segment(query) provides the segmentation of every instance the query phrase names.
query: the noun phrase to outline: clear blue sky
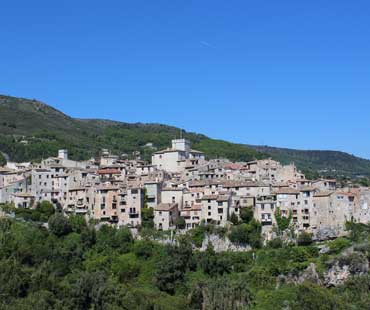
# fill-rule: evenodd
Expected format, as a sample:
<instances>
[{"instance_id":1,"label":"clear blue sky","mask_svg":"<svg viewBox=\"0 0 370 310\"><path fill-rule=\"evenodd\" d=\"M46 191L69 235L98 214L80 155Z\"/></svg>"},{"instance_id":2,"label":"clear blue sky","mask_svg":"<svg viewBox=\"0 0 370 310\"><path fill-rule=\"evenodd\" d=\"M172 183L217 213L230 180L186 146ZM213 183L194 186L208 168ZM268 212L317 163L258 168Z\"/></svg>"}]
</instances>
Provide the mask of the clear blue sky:
<instances>
[{"instance_id":1,"label":"clear blue sky","mask_svg":"<svg viewBox=\"0 0 370 310\"><path fill-rule=\"evenodd\" d=\"M56 1L3 0L0 5L0 93L42 100L75 117L106 118L129 122L155 122L175 125L185 129L236 142L308 149L326 149L343 150L370 159L370 2L366 0L299 1L295 0L242 0L238 1L178 0Z\"/></svg>"}]
</instances>

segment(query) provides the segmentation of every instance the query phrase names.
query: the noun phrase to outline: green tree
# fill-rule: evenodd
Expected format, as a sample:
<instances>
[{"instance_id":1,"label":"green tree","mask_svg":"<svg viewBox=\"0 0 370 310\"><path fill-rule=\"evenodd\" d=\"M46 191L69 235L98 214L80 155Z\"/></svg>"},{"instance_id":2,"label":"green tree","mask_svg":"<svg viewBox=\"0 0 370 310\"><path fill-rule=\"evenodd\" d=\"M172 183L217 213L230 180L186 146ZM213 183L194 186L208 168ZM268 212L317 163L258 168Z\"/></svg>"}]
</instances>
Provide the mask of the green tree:
<instances>
[{"instance_id":1,"label":"green tree","mask_svg":"<svg viewBox=\"0 0 370 310\"><path fill-rule=\"evenodd\" d=\"M66 235L71 232L71 227L67 218L60 214L53 214L49 219L48 224L50 231L54 234L59 237Z\"/></svg>"},{"instance_id":2,"label":"green tree","mask_svg":"<svg viewBox=\"0 0 370 310\"><path fill-rule=\"evenodd\" d=\"M238 225L239 223L239 219L237 215L233 212L230 217L230 222L234 225Z\"/></svg>"},{"instance_id":3,"label":"green tree","mask_svg":"<svg viewBox=\"0 0 370 310\"><path fill-rule=\"evenodd\" d=\"M253 208L249 207L245 207L247 208L241 208L240 211L240 217L243 222L244 223L248 223L253 219L254 215Z\"/></svg>"},{"instance_id":4,"label":"green tree","mask_svg":"<svg viewBox=\"0 0 370 310\"><path fill-rule=\"evenodd\" d=\"M179 245L175 246L167 246L166 248L165 255L161 258L156 267L156 271L154 277L154 282L159 289L166 292L170 294L174 294L177 286L183 281L186 271L189 269L192 262L192 251L191 244L183 240Z\"/></svg>"},{"instance_id":5,"label":"green tree","mask_svg":"<svg viewBox=\"0 0 370 310\"><path fill-rule=\"evenodd\" d=\"M80 233L84 230L87 229L87 225L85 217L81 215L71 215L68 217L68 221L72 231L79 233Z\"/></svg>"},{"instance_id":6,"label":"green tree","mask_svg":"<svg viewBox=\"0 0 370 310\"><path fill-rule=\"evenodd\" d=\"M117 257L113 260L112 265L112 272L119 280L122 283L128 282L135 278L139 275L140 271L140 265L136 257L133 253L127 253L129 254L124 254Z\"/></svg>"},{"instance_id":7,"label":"green tree","mask_svg":"<svg viewBox=\"0 0 370 310\"><path fill-rule=\"evenodd\" d=\"M6 165L7 162L5 158L1 152L0 153L0 166L2 166Z\"/></svg>"},{"instance_id":8,"label":"green tree","mask_svg":"<svg viewBox=\"0 0 370 310\"><path fill-rule=\"evenodd\" d=\"M181 216L179 216L176 221L176 228L179 229L185 229L186 225L185 219Z\"/></svg>"},{"instance_id":9,"label":"green tree","mask_svg":"<svg viewBox=\"0 0 370 310\"><path fill-rule=\"evenodd\" d=\"M215 253L213 246L210 243L207 247L206 251L199 257L199 264L203 271L207 274L214 277L228 273L231 271L232 265L230 261L226 255L220 254Z\"/></svg>"},{"instance_id":10,"label":"green tree","mask_svg":"<svg viewBox=\"0 0 370 310\"><path fill-rule=\"evenodd\" d=\"M232 227L232 229L229 237L231 242L241 245L249 245L253 247L253 248L257 248L261 247L262 243L261 230L261 224L255 220L253 219L247 224L244 223L240 225Z\"/></svg>"},{"instance_id":11,"label":"green tree","mask_svg":"<svg viewBox=\"0 0 370 310\"><path fill-rule=\"evenodd\" d=\"M145 207L144 207L141 214L142 216L142 226L146 228L153 228L154 226L154 212L153 208Z\"/></svg>"},{"instance_id":12,"label":"green tree","mask_svg":"<svg viewBox=\"0 0 370 310\"><path fill-rule=\"evenodd\" d=\"M191 291L190 298L190 303L193 309L206 309L210 310L227 309L241 310L250 309L254 304L254 297L245 280L240 277L233 279L226 277L219 277L219 278L206 281L198 282Z\"/></svg>"},{"instance_id":13,"label":"green tree","mask_svg":"<svg viewBox=\"0 0 370 310\"><path fill-rule=\"evenodd\" d=\"M49 217L55 213L55 209L53 205L53 204L48 201L41 201L41 202L37 204L36 209L40 214L40 220L46 222L48 221Z\"/></svg>"}]
</instances>

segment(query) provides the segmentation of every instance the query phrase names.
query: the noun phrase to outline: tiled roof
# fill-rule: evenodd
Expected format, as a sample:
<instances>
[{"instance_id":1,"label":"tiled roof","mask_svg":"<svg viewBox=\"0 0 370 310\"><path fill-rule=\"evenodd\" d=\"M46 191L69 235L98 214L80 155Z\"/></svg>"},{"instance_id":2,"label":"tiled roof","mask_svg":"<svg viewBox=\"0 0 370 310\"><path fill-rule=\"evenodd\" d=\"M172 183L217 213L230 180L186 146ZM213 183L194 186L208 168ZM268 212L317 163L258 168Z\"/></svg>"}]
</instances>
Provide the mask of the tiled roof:
<instances>
[{"instance_id":1,"label":"tiled roof","mask_svg":"<svg viewBox=\"0 0 370 310\"><path fill-rule=\"evenodd\" d=\"M155 211L170 211L178 207L178 204L176 203L162 203L158 204L158 205L154 207Z\"/></svg>"}]
</instances>

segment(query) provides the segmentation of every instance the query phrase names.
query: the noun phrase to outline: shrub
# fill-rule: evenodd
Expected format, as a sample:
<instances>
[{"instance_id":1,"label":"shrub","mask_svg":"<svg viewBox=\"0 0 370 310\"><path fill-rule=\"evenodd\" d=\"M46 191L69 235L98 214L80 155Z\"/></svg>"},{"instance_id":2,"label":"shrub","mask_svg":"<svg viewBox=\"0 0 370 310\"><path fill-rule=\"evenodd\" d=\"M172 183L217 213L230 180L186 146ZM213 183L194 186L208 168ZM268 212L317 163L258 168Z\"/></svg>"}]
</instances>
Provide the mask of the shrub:
<instances>
[{"instance_id":1,"label":"shrub","mask_svg":"<svg viewBox=\"0 0 370 310\"><path fill-rule=\"evenodd\" d=\"M245 208L241 208L240 211L240 217L243 223L248 223L253 219L254 213L252 208L251 207L247 207Z\"/></svg>"},{"instance_id":2,"label":"shrub","mask_svg":"<svg viewBox=\"0 0 370 310\"><path fill-rule=\"evenodd\" d=\"M185 229L186 223L184 218L180 216L176 221L176 228L179 229Z\"/></svg>"},{"instance_id":3,"label":"shrub","mask_svg":"<svg viewBox=\"0 0 370 310\"><path fill-rule=\"evenodd\" d=\"M257 248L261 247L262 240L261 237L261 225L258 221L253 220L248 224L243 223L243 224L236 226L235 225L232 229L229 237L231 242L242 245L249 245L255 248Z\"/></svg>"},{"instance_id":4,"label":"shrub","mask_svg":"<svg viewBox=\"0 0 370 310\"><path fill-rule=\"evenodd\" d=\"M275 249L284 247L283 246L283 242L281 238L276 238L268 242L268 247L274 248Z\"/></svg>"},{"instance_id":5,"label":"shrub","mask_svg":"<svg viewBox=\"0 0 370 310\"><path fill-rule=\"evenodd\" d=\"M232 213L230 217L230 221L233 225L237 225L239 224L239 220L238 216L234 213Z\"/></svg>"},{"instance_id":6,"label":"shrub","mask_svg":"<svg viewBox=\"0 0 370 310\"><path fill-rule=\"evenodd\" d=\"M298 237L297 240L297 244L301 246L306 246L311 245L313 241L312 240L312 234L306 232L302 232Z\"/></svg>"},{"instance_id":7,"label":"shrub","mask_svg":"<svg viewBox=\"0 0 370 310\"><path fill-rule=\"evenodd\" d=\"M337 254L341 252L343 250L351 245L351 241L345 238L338 238L333 241L331 241L328 245L330 249L330 253L333 254Z\"/></svg>"},{"instance_id":8,"label":"shrub","mask_svg":"<svg viewBox=\"0 0 370 310\"><path fill-rule=\"evenodd\" d=\"M50 217L48 222L49 228L50 231L57 236L60 237L67 234L72 231L71 230L68 219L63 216L64 215L59 214L55 214Z\"/></svg>"},{"instance_id":9,"label":"shrub","mask_svg":"<svg viewBox=\"0 0 370 310\"><path fill-rule=\"evenodd\" d=\"M119 280L119 281L123 283L131 280L139 275L140 271L140 265L137 260L135 255L132 253L128 253L130 254L125 254L120 256L115 259L114 260L112 264L112 272Z\"/></svg>"}]
</instances>

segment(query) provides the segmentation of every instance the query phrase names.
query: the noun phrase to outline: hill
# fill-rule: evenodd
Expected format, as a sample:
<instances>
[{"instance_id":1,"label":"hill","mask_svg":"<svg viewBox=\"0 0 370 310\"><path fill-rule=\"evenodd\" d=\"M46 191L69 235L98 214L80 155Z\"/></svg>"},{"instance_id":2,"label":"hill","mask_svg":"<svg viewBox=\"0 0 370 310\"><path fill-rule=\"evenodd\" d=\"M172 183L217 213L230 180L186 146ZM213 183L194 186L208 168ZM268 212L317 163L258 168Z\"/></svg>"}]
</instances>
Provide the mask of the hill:
<instances>
[{"instance_id":1,"label":"hill","mask_svg":"<svg viewBox=\"0 0 370 310\"><path fill-rule=\"evenodd\" d=\"M181 129L161 124L127 123L115 121L98 119L77 119L69 116L44 103L34 100L0 95L0 151L15 161L38 161L42 158L55 155L60 148L68 148L71 157L78 160L87 159L97 155L102 148L107 148L117 154L125 153L129 155L138 150L147 161L154 150L168 147L170 140L180 135ZM234 161L243 161L271 157L284 163L295 162L297 166L305 172L318 172L324 175L345 176L370 175L370 161L346 153L334 151L308 151L238 144L220 140L212 139L204 135L182 130L182 135L192 142L193 148L205 152L208 158L226 157ZM145 145L152 142L154 149ZM0 161L5 160L0 155Z\"/></svg>"},{"instance_id":2,"label":"hill","mask_svg":"<svg viewBox=\"0 0 370 310\"><path fill-rule=\"evenodd\" d=\"M258 146L248 145L249 148L252 148L259 152L269 154L274 159L286 164L293 162L301 169L305 171L313 170L318 172L319 174L329 176L350 176L354 177L359 176L370 176L370 161L344 152L324 150L301 150L263 146Z\"/></svg>"},{"instance_id":3,"label":"hill","mask_svg":"<svg viewBox=\"0 0 370 310\"><path fill-rule=\"evenodd\" d=\"M147 124L137 123L133 124L107 120L93 119L78 119L72 118L44 103L34 100L5 96L0 96L0 151L8 155L13 161L36 161L49 156L54 156L59 148L67 148L72 158L80 160L89 158L98 154L102 148L107 148L118 155L124 153L131 154L139 149L145 159L149 159L154 148L145 146L151 142L156 149L168 147L170 140L180 135L180 128L158 124ZM266 156L241 144L236 144L220 140L211 139L203 135L189 132L183 130L182 135L191 141L194 148L205 152L209 158L226 157L232 160L240 160L247 161Z\"/></svg>"}]
</instances>

